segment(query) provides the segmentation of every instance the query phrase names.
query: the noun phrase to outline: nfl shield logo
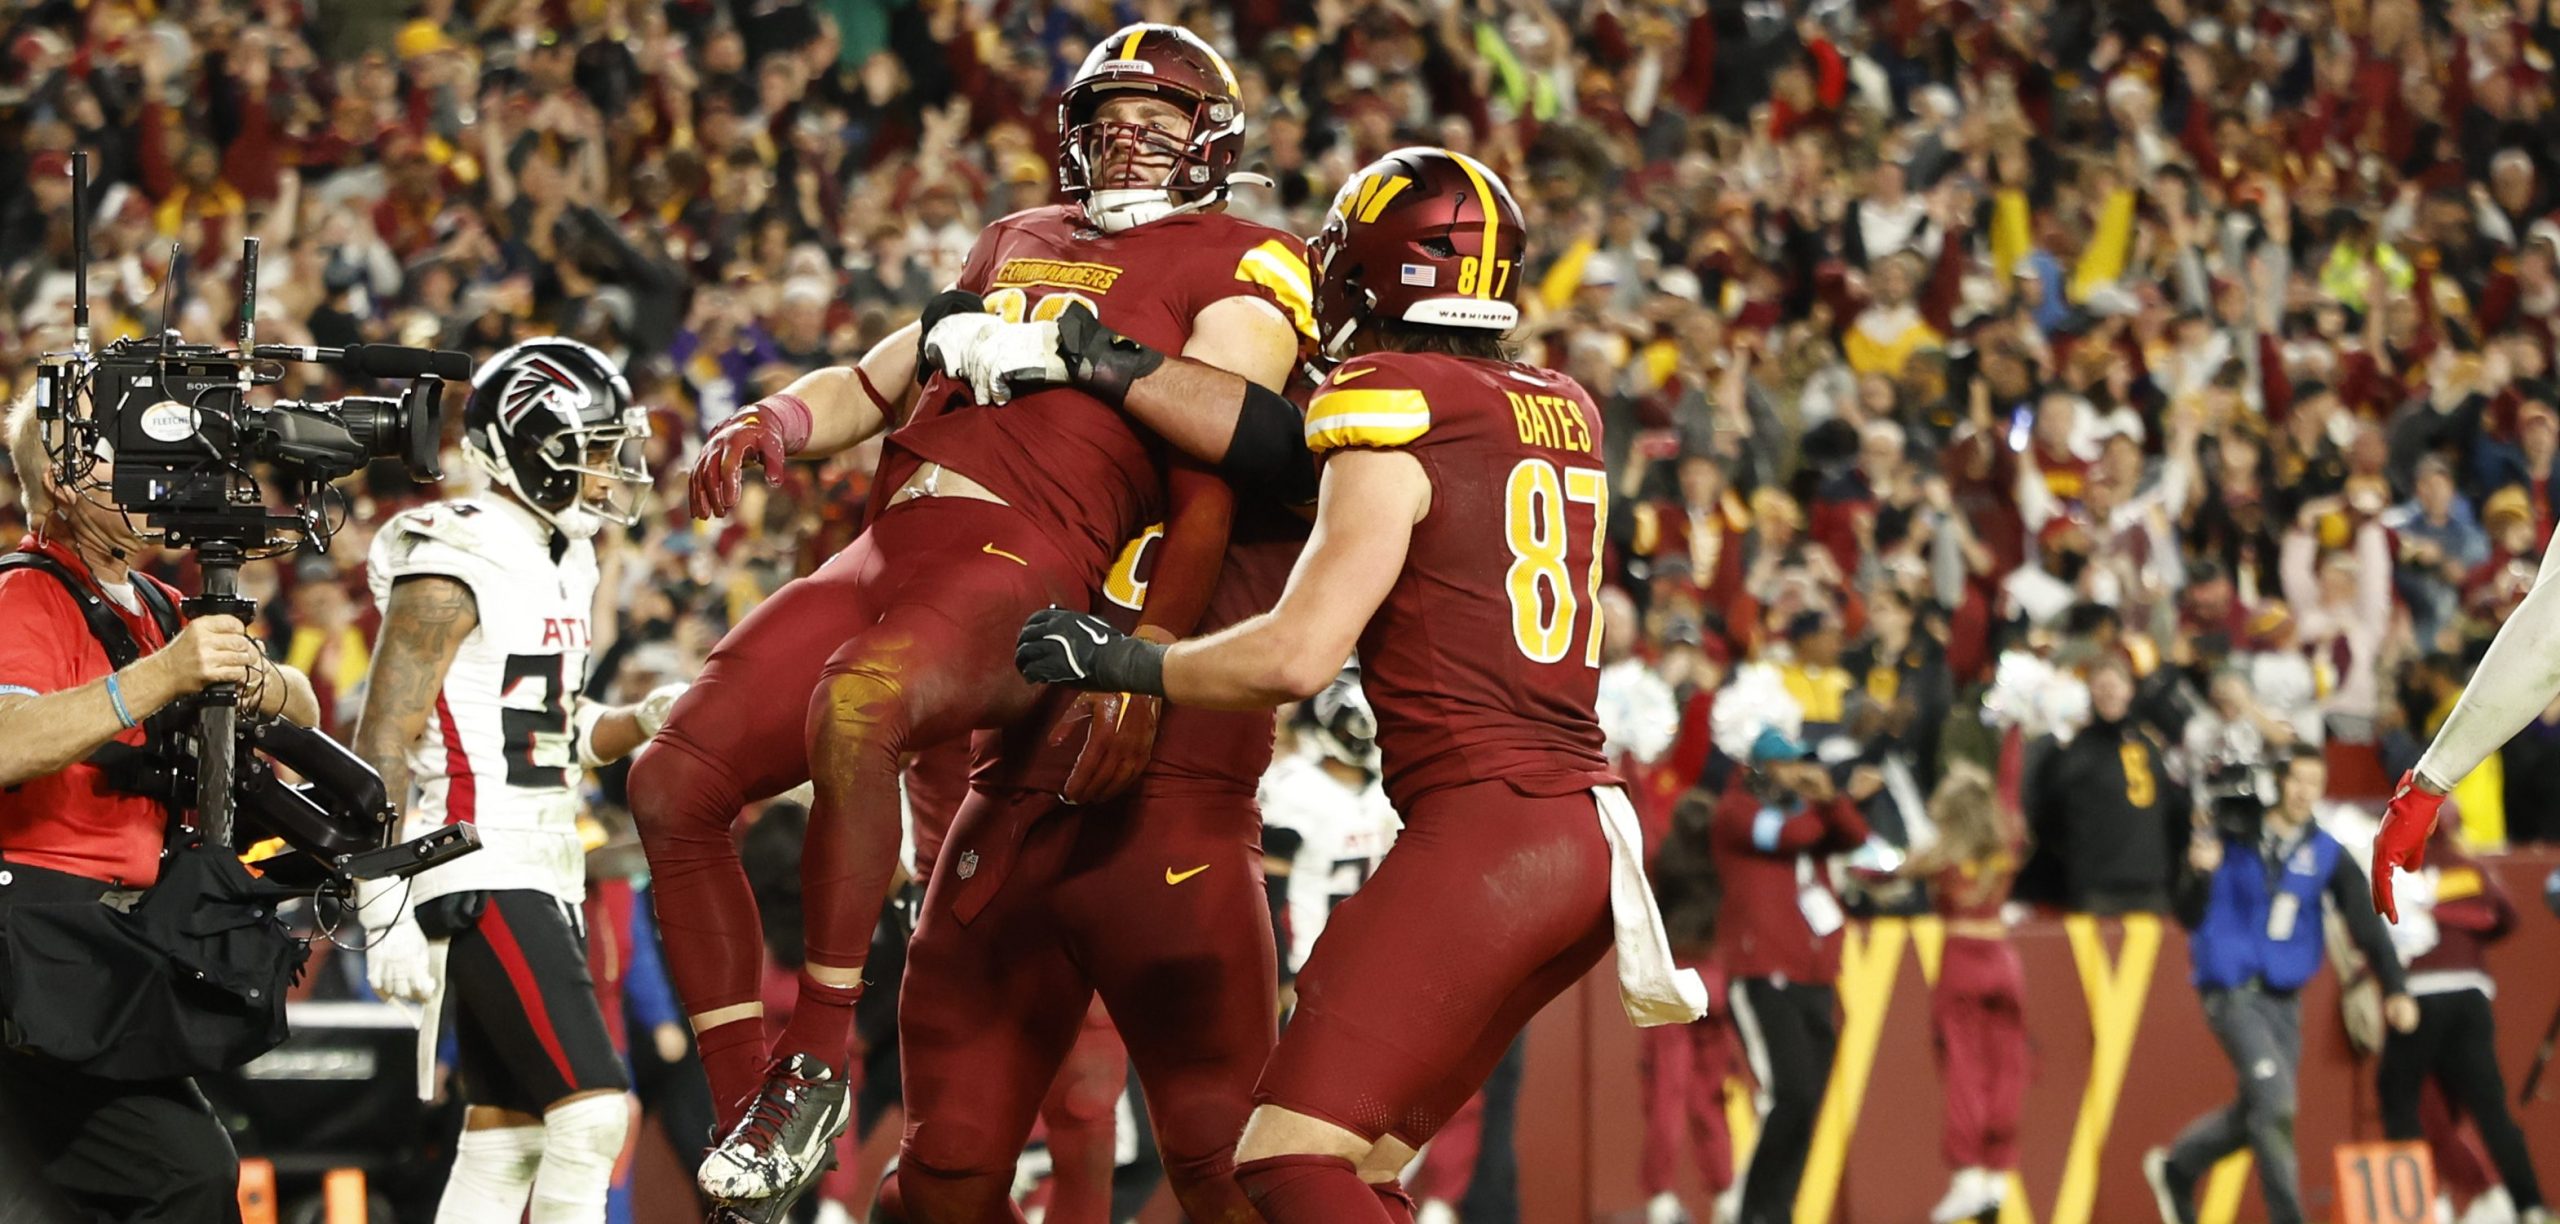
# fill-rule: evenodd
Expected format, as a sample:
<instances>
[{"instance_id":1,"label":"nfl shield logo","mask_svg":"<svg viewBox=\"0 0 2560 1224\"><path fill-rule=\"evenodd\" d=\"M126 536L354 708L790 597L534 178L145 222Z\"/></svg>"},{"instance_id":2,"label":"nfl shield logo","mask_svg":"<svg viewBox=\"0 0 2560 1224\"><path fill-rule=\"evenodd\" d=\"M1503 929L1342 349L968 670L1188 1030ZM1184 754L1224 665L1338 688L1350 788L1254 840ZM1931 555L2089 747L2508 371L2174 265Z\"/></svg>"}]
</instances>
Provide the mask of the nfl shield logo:
<instances>
[{"instance_id":1,"label":"nfl shield logo","mask_svg":"<svg viewBox=\"0 0 2560 1224\"><path fill-rule=\"evenodd\" d=\"M1436 269L1428 265L1414 264L1401 264L1400 277L1401 284L1409 286L1436 287Z\"/></svg>"},{"instance_id":2,"label":"nfl shield logo","mask_svg":"<svg viewBox=\"0 0 2560 1224\"><path fill-rule=\"evenodd\" d=\"M963 852L958 861L956 874L959 879L966 880L974 876L979 862L979 854L972 850Z\"/></svg>"}]
</instances>

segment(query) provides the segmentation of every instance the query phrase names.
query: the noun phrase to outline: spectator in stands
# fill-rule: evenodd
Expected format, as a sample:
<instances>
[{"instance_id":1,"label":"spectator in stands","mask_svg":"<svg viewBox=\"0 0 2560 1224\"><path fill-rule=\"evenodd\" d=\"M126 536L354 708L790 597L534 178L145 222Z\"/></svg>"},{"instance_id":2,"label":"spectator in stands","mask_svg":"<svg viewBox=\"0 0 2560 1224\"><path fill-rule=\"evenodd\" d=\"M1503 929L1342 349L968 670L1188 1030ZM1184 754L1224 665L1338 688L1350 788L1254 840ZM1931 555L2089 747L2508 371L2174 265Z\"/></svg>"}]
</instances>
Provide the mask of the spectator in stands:
<instances>
[{"instance_id":1,"label":"spectator in stands","mask_svg":"<svg viewBox=\"0 0 2560 1224\"><path fill-rule=\"evenodd\" d=\"M2104 914L2168 910L2175 857L2185 840L2189 808L2184 787L2165 756L2161 732L2133 715L2134 680L2129 663L2111 655L2091 663L2087 678L2091 721L2074 736L2053 735L2030 747L2023 797L2034 854L2023 874L2021 893L2077 911Z\"/></svg>"},{"instance_id":2,"label":"spectator in stands","mask_svg":"<svg viewBox=\"0 0 2560 1224\"><path fill-rule=\"evenodd\" d=\"M2440 649L2439 640L2459 612L2461 582L2488 555L2488 541L2468 502L2458 492L2451 464L2438 454L2423 455L2415 467L2414 496L2385 516L2381 524L2391 531L2397 548L2394 571L2400 597L2410 607L2415 639L2426 649Z\"/></svg>"},{"instance_id":3,"label":"spectator in stands","mask_svg":"<svg viewBox=\"0 0 2560 1224\"><path fill-rule=\"evenodd\" d=\"M2301 1050L2299 990L2320 968L2324 952L2323 900L2331 901L2383 986L2387 1023L2402 1034L2414 1030L2420 1015L2388 930L2370 905L2365 881L2352 856L2312 819L2327 786L2326 765L2315 750L2299 749L2287 762L2276 801L2257 820L2235 821L2226 814L2194 830L2177 893L2177 915L2192 934L2190 957L2207 1020L2241 1082L2239 1100L2194 1121L2169 1147L2151 1149L2143 1162L2166 1224L2196 1224L2195 1187L2216 1161L2245 1147L2253 1152L2260 1187L2273 1224L2300 1224L2304 1220L2294 1142L2296 1087Z\"/></svg>"},{"instance_id":4,"label":"spectator in stands","mask_svg":"<svg viewBox=\"0 0 2560 1224\"><path fill-rule=\"evenodd\" d=\"M2357 743L2371 744L2378 700L2382 645L2391 620L2391 565L2386 528L2339 497L2307 501L2283 543L2282 570L2285 596L2300 624L2300 647L2328 666L2334 685L2322 704L2329 737ZM2315 578L2313 559L2319 548L2318 532L2345 529L2353 547L2332 549L2319 559Z\"/></svg>"}]
</instances>

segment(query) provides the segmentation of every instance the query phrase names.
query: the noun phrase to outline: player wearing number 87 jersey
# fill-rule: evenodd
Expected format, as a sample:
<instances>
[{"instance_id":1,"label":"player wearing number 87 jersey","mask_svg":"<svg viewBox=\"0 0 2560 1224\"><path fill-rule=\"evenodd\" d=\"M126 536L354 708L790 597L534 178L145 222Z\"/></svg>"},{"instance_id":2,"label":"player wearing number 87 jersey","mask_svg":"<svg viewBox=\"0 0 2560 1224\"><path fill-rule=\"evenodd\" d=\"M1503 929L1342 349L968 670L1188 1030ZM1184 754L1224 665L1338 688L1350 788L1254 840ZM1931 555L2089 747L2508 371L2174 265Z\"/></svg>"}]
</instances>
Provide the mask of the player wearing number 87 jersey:
<instances>
[{"instance_id":1,"label":"player wearing number 87 jersey","mask_svg":"<svg viewBox=\"0 0 2560 1224\"><path fill-rule=\"evenodd\" d=\"M1596 713L1600 544L1607 507L1598 411L1571 378L1509 360L1501 339L1514 322L1521 217L1493 171L1446 149L1391 152L1346 184L1315 243L1319 333L1344 360L1318 389L1303 420L1303 446L1323 462L1314 534L1275 609L1209 637L1165 647L1121 636L1088 616L1053 610L1032 617L1020 636L1016 662L1031 679L1109 690L1161 692L1175 703L1243 708L1305 697L1325 687L1356 643L1391 796L1405 829L1370 882L1336 912L1298 982L1298 1012L1265 1071L1238 1152L1237 1180L1273 1224L1410 1220L1396 1173L1481 1084L1522 1026L1616 943L1623 1005L1637 1023L1686 1022L1704 1011L1704 986L1674 964L1644 877L1636 817L1603 759ZM1160 379L1189 384L1195 414L1235 405L1231 441L1194 456L1235 467L1256 397L1211 371L1159 358L1130 385L1126 404L1154 426Z\"/></svg>"}]
</instances>

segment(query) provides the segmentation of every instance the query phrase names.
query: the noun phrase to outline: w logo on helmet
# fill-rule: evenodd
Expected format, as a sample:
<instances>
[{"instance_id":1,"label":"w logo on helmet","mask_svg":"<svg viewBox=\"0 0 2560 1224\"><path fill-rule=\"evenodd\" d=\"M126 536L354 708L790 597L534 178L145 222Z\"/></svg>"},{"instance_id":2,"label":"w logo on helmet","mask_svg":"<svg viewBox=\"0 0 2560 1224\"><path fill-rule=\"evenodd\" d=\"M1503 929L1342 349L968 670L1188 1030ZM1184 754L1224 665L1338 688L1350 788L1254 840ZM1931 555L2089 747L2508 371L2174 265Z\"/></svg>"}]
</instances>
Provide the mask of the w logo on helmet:
<instances>
[{"instance_id":1,"label":"w logo on helmet","mask_svg":"<svg viewBox=\"0 0 2560 1224\"><path fill-rule=\"evenodd\" d=\"M577 425L595 401L591 391L551 361L537 356L521 366L503 391L497 405L496 417L501 428L511 433L516 431L529 413L538 408L547 408L564 424Z\"/></svg>"}]
</instances>

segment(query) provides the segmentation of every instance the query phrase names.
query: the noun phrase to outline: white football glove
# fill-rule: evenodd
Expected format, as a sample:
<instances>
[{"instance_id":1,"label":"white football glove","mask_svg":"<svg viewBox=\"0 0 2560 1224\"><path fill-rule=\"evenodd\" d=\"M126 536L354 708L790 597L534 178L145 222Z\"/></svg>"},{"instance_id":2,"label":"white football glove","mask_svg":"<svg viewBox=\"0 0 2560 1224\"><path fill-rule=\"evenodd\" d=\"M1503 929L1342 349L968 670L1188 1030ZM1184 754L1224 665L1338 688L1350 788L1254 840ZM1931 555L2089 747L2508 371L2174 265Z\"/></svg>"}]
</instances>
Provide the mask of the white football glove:
<instances>
[{"instance_id":1,"label":"white football glove","mask_svg":"<svg viewBox=\"0 0 2560 1224\"><path fill-rule=\"evenodd\" d=\"M644 738L654 737L666 721L673 705L689 687L688 683L679 682L663 685L653 690L634 706L634 717Z\"/></svg>"},{"instance_id":2,"label":"white football glove","mask_svg":"<svg viewBox=\"0 0 2560 1224\"><path fill-rule=\"evenodd\" d=\"M428 941L410 912L403 912L395 922L376 931L366 950L367 978L375 992L385 999L421 1005L433 995L438 981Z\"/></svg>"},{"instance_id":3,"label":"white football glove","mask_svg":"<svg viewBox=\"0 0 2560 1224\"><path fill-rule=\"evenodd\" d=\"M937 324L925 340L926 361L970 386L975 402L992 405L1007 403L1016 394L1067 381L1069 372L1060 351L1055 322L1008 323L994 315L964 312L950 315Z\"/></svg>"}]
</instances>

